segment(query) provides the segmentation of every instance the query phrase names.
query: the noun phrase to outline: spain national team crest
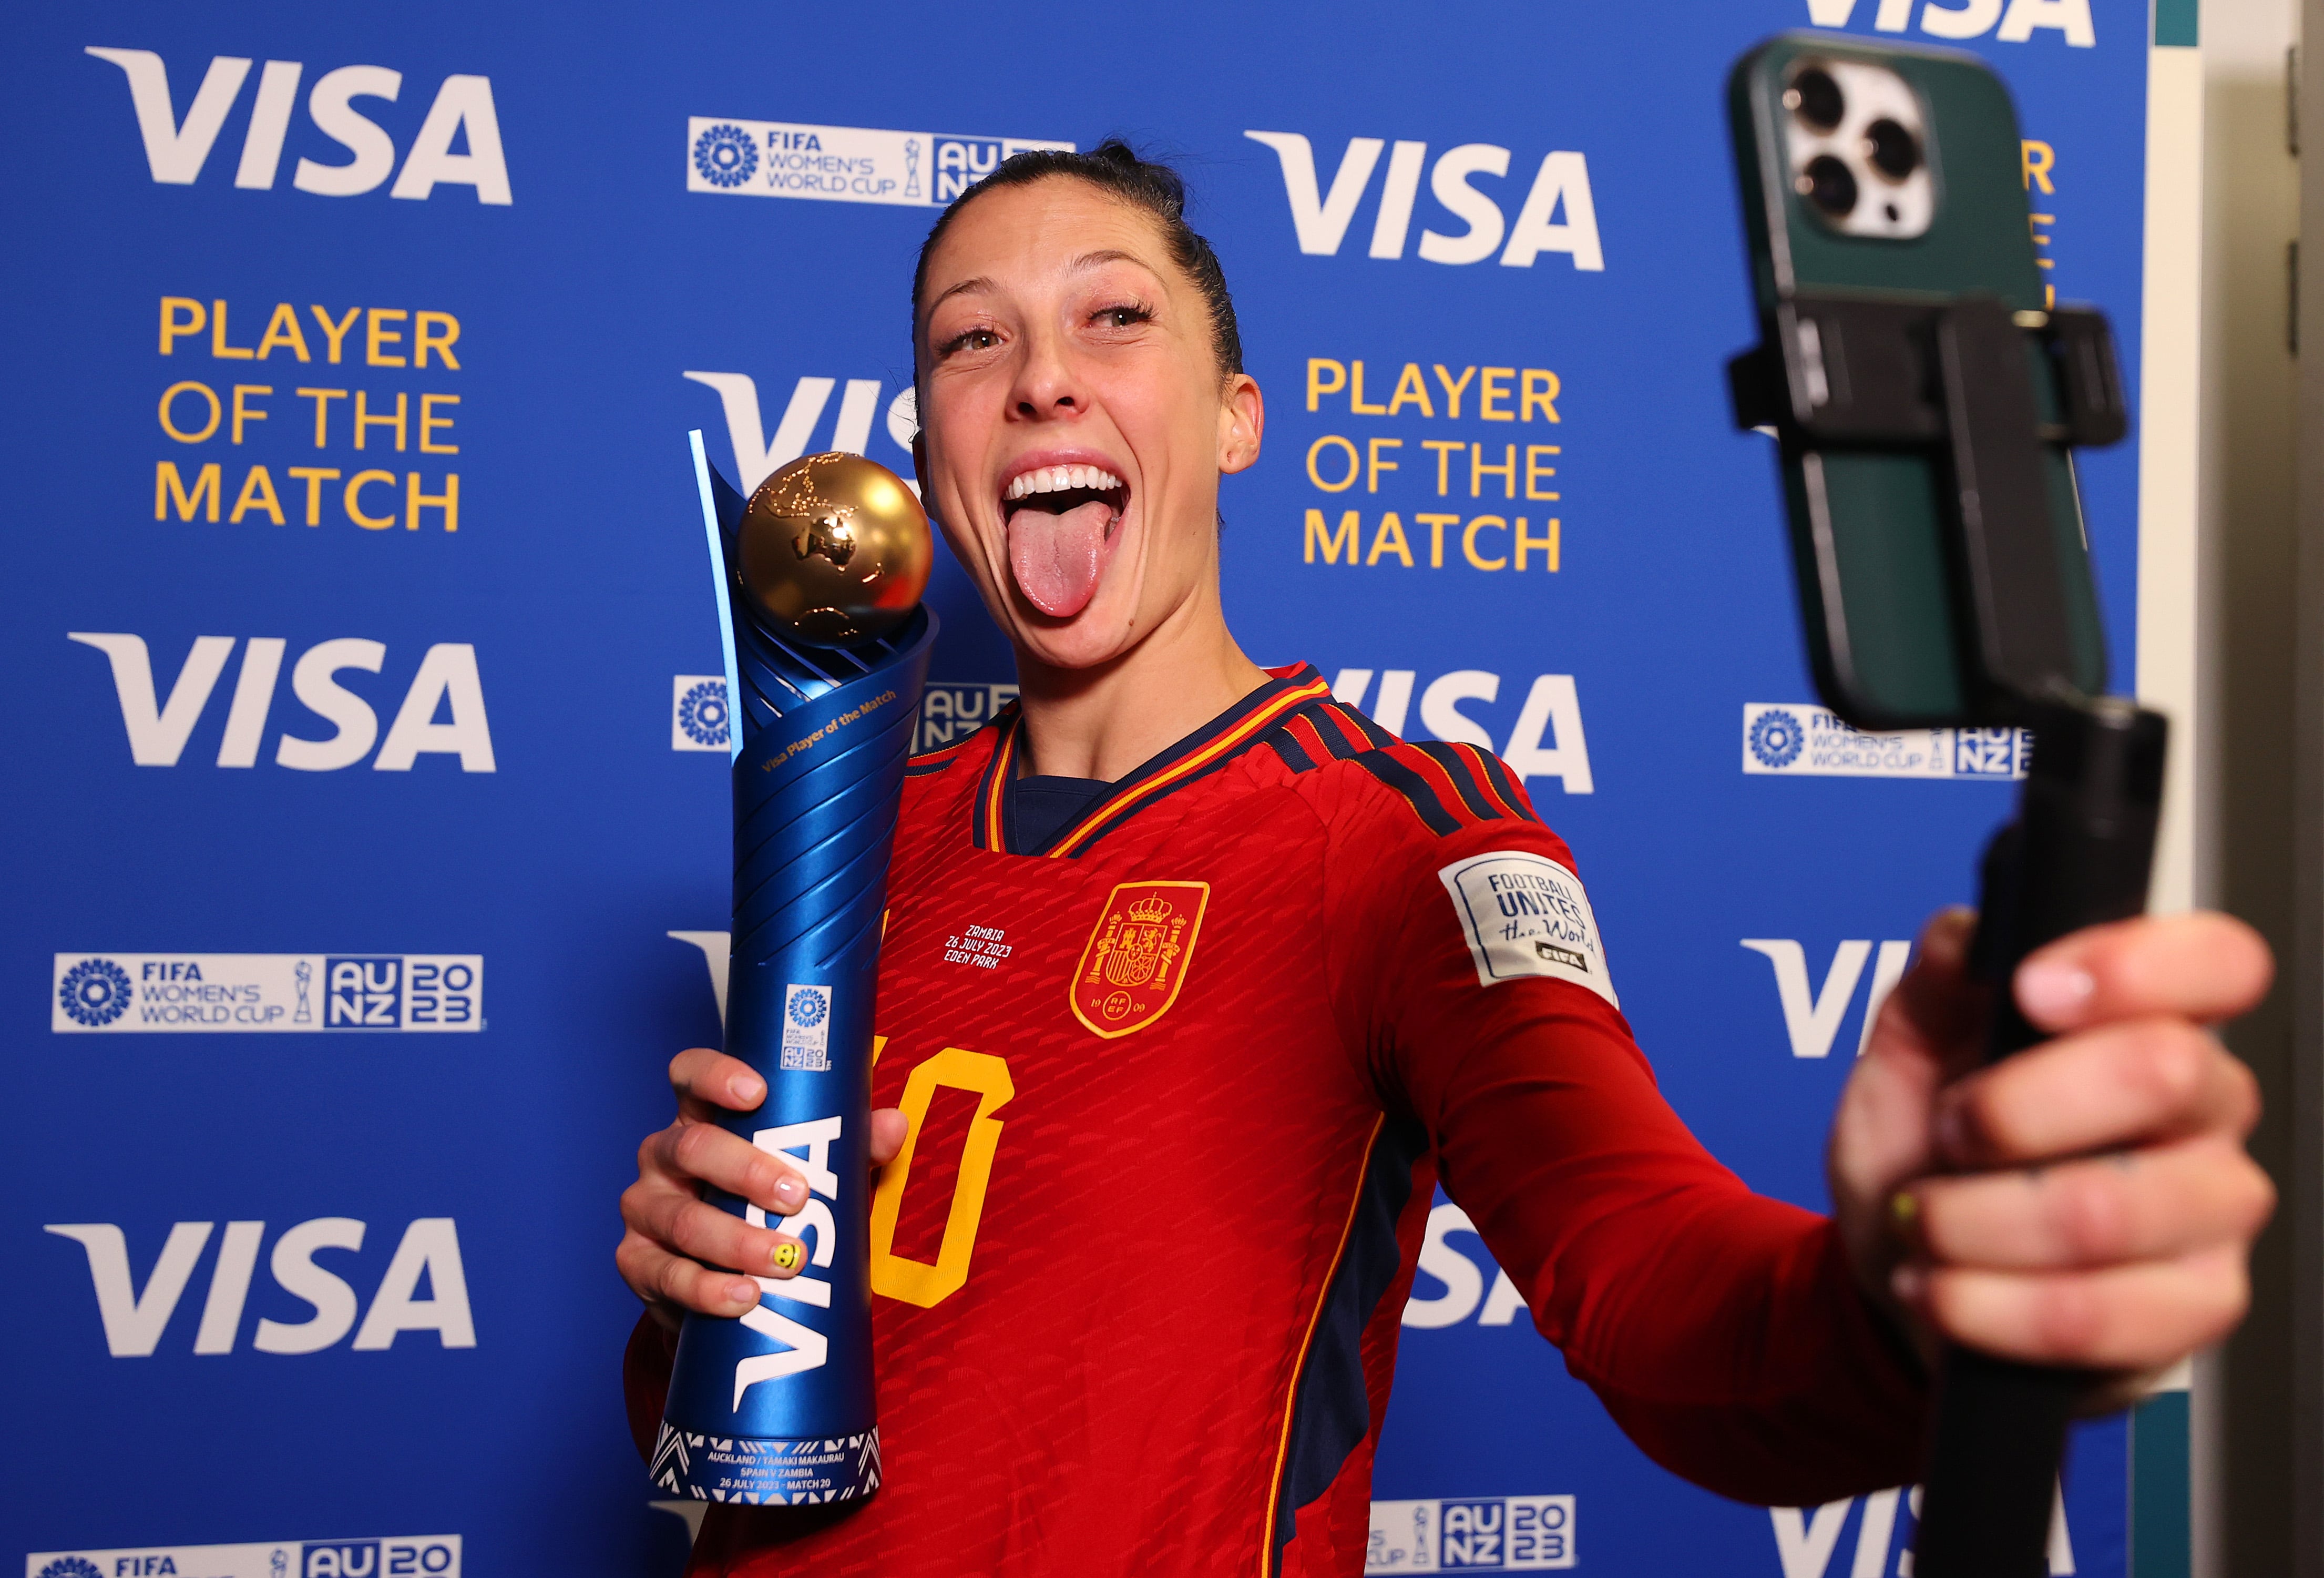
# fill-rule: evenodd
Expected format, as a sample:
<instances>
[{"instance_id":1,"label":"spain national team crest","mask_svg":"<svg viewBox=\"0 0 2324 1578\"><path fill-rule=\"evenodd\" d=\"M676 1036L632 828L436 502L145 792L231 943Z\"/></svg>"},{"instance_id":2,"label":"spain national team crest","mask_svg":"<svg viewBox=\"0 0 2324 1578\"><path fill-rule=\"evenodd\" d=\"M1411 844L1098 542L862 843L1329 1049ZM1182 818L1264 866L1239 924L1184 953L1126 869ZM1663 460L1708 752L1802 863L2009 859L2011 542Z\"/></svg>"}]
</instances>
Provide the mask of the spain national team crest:
<instances>
[{"instance_id":1,"label":"spain national team crest","mask_svg":"<svg viewBox=\"0 0 2324 1578\"><path fill-rule=\"evenodd\" d=\"M1152 1024L1172 1007L1190 966L1210 888L1206 882L1152 881L1117 884L1091 935L1069 988L1074 1015L1095 1034L1111 1039Z\"/></svg>"}]
</instances>

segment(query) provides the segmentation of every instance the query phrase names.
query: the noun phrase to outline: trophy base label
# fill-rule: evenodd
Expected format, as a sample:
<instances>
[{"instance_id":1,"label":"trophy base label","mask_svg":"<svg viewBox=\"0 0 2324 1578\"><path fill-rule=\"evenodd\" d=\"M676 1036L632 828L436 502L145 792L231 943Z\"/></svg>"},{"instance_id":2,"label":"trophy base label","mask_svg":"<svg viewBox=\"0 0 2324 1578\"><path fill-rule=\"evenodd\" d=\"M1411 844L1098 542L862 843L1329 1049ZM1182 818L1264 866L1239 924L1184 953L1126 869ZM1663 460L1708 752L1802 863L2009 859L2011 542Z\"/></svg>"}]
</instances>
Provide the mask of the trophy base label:
<instances>
[{"instance_id":1,"label":"trophy base label","mask_svg":"<svg viewBox=\"0 0 2324 1578\"><path fill-rule=\"evenodd\" d=\"M659 1489L691 1500L756 1505L810 1505L866 1497L878 1489L881 1478L879 1430L841 1436L798 1438L724 1437L678 1429L663 1422L650 1467L651 1481Z\"/></svg>"}]
</instances>

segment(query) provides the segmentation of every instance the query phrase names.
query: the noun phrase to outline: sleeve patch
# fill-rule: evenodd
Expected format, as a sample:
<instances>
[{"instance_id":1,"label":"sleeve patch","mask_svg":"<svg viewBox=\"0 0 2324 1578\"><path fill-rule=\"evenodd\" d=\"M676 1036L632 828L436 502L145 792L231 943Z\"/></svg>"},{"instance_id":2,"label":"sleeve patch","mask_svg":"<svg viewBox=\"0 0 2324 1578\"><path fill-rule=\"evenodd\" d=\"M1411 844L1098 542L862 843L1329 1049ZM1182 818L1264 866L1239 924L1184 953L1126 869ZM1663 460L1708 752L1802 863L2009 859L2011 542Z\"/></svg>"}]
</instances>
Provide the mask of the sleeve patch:
<instances>
[{"instance_id":1,"label":"sleeve patch","mask_svg":"<svg viewBox=\"0 0 2324 1578\"><path fill-rule=\"evenodd\" d=\"M1437 873L1451 897L1482 987L1528 975L1565 980L1588 988L1618 1010L1591 904L1580 879L1565 867L1540 854L1517 850L1484 853L1443 867Z\"/></svg>"}]
</instances>

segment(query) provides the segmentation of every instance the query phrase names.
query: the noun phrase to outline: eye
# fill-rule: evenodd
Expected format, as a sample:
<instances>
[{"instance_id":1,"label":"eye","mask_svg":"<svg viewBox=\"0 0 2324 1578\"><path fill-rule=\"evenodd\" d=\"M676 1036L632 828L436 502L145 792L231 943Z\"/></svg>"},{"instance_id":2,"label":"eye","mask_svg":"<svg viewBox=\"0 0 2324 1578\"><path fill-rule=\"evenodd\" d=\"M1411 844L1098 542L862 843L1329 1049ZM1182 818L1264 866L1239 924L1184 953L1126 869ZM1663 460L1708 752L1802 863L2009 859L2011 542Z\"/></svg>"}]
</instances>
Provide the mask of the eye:
<instances>
[{"instance_id":1,"label":"eye","mask_svg":"<svg viewBox=\"0 0 2324 1578\"><path fill-rule=\"evenodd\" d=\"M1153 314L1148 308L1133 302L1112 305L1101 309L1092 315L1091 323L1102 328L1120 330L1152 321Z\"/></svg>"},{"instance_id":2,"label":"eye","mask_svg":"<svg viewBox=\"0 0 2324 1578\"><path fill-rule=\"evenodd\" d=\"M969 350L980 351L991 348L1000 343L998 335L989 328L979 327L970 328L941 343L936 348L939 357L947 357L959 351Z\"/></svg>"}]
</instances>

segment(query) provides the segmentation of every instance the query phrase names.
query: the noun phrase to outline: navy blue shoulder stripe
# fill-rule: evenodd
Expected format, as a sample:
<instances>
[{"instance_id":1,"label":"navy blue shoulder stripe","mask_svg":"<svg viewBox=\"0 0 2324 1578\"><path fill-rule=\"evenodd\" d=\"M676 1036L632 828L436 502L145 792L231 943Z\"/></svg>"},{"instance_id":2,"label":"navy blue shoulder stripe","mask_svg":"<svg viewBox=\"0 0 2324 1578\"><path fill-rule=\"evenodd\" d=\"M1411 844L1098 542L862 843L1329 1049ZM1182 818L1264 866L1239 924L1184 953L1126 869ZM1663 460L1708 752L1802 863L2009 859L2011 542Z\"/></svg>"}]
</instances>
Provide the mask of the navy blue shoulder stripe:
<instances>
[{"instance_id":1,"label":"navy blue shoulder stripe","mask_svg":"<svg viewBox=\"0 0 2324 1578\"><path fill-rule=\"evenodd\" d=\"M1460 804L1474 817L1482 821L1505 820L1508 813L1487 794L1471 764L1479 752L1443 742L1416 742L1406 746L1409 750L1417 751L1437 764L1452 785Z\"/></svg>"},{"instance_id":2,"label":"navy blue shoulder stripe","mask_svg":"<svg viewBox=\"0 0 2324 1578\"><path fill-rule=\"evenodd\" d=\"M1476 753L1489 781L1492 792L1519 816L1536 822L1540 820L1522 786L1499 756L1488 751L1480 751Z\"/></svg>"},{"instance_id":3,"label":"navy blue shoulder stripe","mask_svg":"<svg viewBox=\"0 0 2324 1578\"><path fill-rule=\"evenodd\" d=\"M1397 754L1386 750L1374 750L1351 756L1355 764L1406 799L1426 826L1442 837L1459 832L1464 823L1446 804L1440 793L1413 767L1397 759Z\"/></svg>"},{"instance_id":4,"label":"navy blue shoulder stripe","mask_svg":"<svg viewBox=\"0 0 2324 1578\"><path fill-rule=\"evenodd\" d=\"M973 736L940 752L907 760L906 776L916 778L941 773L947 771L960 761L967 745L973 740Z\"/></svg>"},{"instance_id":5,"label":"navy blue shoulder stripe","mask_svg":"<svg viewBox=\"0 0 2324 1578\"><path fill-rule=\"evenodd\" d=\"M957 763L982 736L1007 724L1017 714L1019 703L1012 699L996 712L991 721L951 744L927 753L908 759L907 777L927 776L945 771Z\"/></svg>"},{"instance_id":6,"label":"navy blue shoulder stripe","mask_svg":"<svg viewBox=\"0 0 2324 1578\"><path fill-rule=\"evenodd\" d=\"M1298 708L1268 736L1268 742L1293 772L1306 772L1331 761L1351 761L1405 798L1425 826L1441 836L1485 823L1516 820L1540 821L1513 776L1489 749L1443 741L1403 742L1352 707L1323 698Z\"/></svg>"},{"instance_id":7,"label":"navy blue shoulder stripe","mask_svg":"<svg viewBox=\"0 0 2324 1578\"><path fill-rule=\"evenodd\" d=\"M1377 724L1364 713L1353 707L1335 702L1329 704L1333 714L1356 730L1375 748L1385 748L1401 743L1398 736Z\"/></svg>"},{"instance_id":8,"label":"navy blue shoulder stripe","mask_svg":"<svg viewBox=\"0 0 2324 1578\"><path fill-rule=\"evenodd\" d=\"M1293 772L1297 773L1311 771L1318 764L1311 753L1287 726L1278 726L1268 735L1265 742Z\"/></svg>"}]
</instances>

